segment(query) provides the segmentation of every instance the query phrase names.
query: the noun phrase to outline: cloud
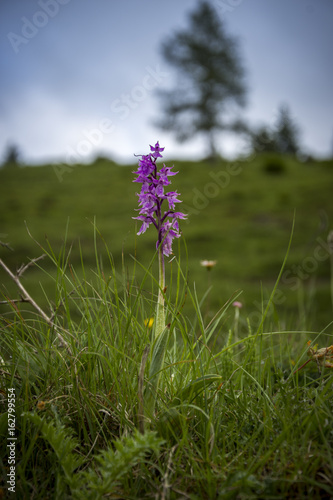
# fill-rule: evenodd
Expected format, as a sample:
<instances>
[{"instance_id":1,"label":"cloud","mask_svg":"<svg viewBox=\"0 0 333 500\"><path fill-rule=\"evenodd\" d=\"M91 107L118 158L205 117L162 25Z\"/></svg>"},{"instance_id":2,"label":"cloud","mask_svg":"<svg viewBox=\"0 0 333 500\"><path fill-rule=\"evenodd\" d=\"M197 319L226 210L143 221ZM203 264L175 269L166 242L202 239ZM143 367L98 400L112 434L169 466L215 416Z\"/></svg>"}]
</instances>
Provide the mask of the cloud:
<instances>
[{"instance_id":1,"label":"cloud","mask_svg":"<svg viewBox=\"0 0 333 500\"><path fill-rule=\"evenodd\" d=\"M1 78L0 83L0 152L11 141L19 146L27 160L42 162L46 158L64 158L70 148L77 151L78 145L100 126L103 120L110 120L114 126L112 133L104 133L103 138L97 133L89 154L82 160L87 161L101 150L123 161L131 161L133 152L142 151L148 143L160 139L172 156L201 156L205 154L204 141L195 139L189 143L179 145L173 136L155 129L152 124L160 112L159 103L154 97L154 89L149 90L144 84L148 67L155 69L159 64L163 71L169 72L160 59L159 46L166 35L186 24L186 15L193 7L193 0L173 0L158 4L152 0L118 2L65 0L62 4L56 0L42 0L59 3L59 10L27 43L22 45L17 55L6 37L9 32L21 33L25 18L33 22L35 13L41 10L40 0L18 0L14 2L3 0L0 7L3 22L0 31L1 54L0 63ZM332 17L333 9L330 2L315 3L311 10L304 8L304 2L281 0L272 6L257 0L250 4L244 1L233 2L234 8L221 14L230 32L239 37L249 77L249 105L244 114L252 124L261 121L272 124L275 110L283 102L287 102L293 115L303 131L302 138L307 147L317 154L327 154L330 150L333 126L329 105L332 101L331 83L333 74L330 51L333 43ZM234 154L239 151L240 144L229 136L221 137L221 153Z\"/></svg>"}]
</instances>

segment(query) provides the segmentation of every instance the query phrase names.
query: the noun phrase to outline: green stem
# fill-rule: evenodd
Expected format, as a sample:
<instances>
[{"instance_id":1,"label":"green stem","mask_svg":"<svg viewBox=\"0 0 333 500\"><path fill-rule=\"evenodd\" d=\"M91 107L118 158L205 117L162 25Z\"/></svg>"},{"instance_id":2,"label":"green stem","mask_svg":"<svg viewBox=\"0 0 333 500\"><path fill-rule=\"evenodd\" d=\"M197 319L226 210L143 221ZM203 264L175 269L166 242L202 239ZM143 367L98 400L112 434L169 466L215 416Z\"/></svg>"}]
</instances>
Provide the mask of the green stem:
<instances>
[{"instance_id":1,"label":"green stem","mask_svg":"<svg viewBox=\"0 0 333 500\"><path fill-rule=\"evenodd\" d=\"M159 273L159 288L157 305L156 312L155 335L155 339L160 335L165 328L165 298L164 300L165 277L164 256L162 250L162 245L160 245L158 251Z\"/></svg>"},{"instance_id":2,"label":"green stem","mask_svg":"<svg viewBox=\"0 0 333 500\"><path fill-rule=\"evenodd\" d=\"M151 418L153 417L156 403L157 394L161 372L163 366L166 350L168 343L170 328L165 326L165 300L164 295L165 279L164 256L162 250L162 246L161 244L158 250L159 274L159 286L158 299L156 309L156 313L154 334L153 349L152 348L149 376L149 382L145 389L144 400L144 412L146 417Z\"/></svg>"}]
</instances>

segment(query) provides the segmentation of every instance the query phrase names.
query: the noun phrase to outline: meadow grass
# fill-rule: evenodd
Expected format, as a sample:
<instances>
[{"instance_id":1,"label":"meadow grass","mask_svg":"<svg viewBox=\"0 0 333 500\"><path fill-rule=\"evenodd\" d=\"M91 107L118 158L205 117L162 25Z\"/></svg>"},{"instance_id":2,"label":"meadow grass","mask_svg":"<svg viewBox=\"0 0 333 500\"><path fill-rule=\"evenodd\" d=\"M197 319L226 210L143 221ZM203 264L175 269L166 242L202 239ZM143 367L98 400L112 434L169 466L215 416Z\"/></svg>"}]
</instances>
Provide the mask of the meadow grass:
<instances>
[{"instance_id":1,"label":"meadow grass","mask_svg":"<svg viewBox=\"0 0 333 500\"><path fill-rule=\"evenodd\" d=\"M240 328L245 335L247 327L245 318L255 312L259 318L262 301L267 301L279 271L292 225L293 215L296 210L296 221L292 246L286 267L287 277L280 281L279 287L285 298L284 303L274 305L282 322L287 317L291 320L283 328L321 330L332 320L332 306L330 296L330 259L325 247L328 232L332 229L333 212L332 193L333 161L300 162L293 158L279 157L274 159L281 164L281 171L274 173L267 170L275 156L259 155L255 158L245 158L232 162L220 160L215 163L175 161L175 170L180 172L174 179L174 188L180 192L184 207L183 211L189 214L188 220L182 223L182 231L188 246L189 283L195 283L198 296L202 298L209 287L213 287L205 303L202 314L218 310L235 291L242 290L241 300L243 304ZM98 159L90 165L73 165L64 170L60 181L56 174L57 165L0 169L0 240L9 243L14 253L0 247L1 254L11 269L18 268L23 263L40 255L41 251L27 232L25 222L34 239L46 246L48 242L57 254L62 250L67 223L67 244L71 249L70 262L82 280L81 261L81 248L84 248L85 279L92 280L95 273L94 218L111 251L117 271L121 273L122 257L132 254L145 268L149 266L155 236L153 231L148 231L138 244L135 235L135 222L130 217L135 214L137 184L133 183L135 165L119 165L105 159ZM24 283L41 306L48 308L48 297L53 295L53 285L47 274L54 276L55 270L50 261L46 258L42 264L43 270L36 266L24 275ZM15 297L16 287L0 268L1 291ZM217 259L217 266L209 273L199 265L202 259ZM97 241L98 252L104 260L108 258L104 246ZM129 275L133 275L134 261L126 257L126 265ZM136 265L136 279L141 282L145 271ZM311 264L319 246L321 258ZM191 309L187 300L184 307L185 312L191 315ZM173 161L166 159L167 166L171 166ZM274 322L273 308L269 318Z\"/></svg>"},{"instance_id":2,"label":"meadow grass","mask_svg":"<svg viewBox=\"0 0 333 500\"><path fill-rule=\"evenodd\" d=\"M95 252L93 271L87 272L83 247L79 252L80 260L73 265L66 235L62 247L55 251L48 241L40 247L46 258L35 263L52 283L53 292L45 294L48 320L28 304L7 300L8 305L0 317L1 387L1 471L4 478L8 472L7 434L8 430L7 397L9 387L16 390L16 496L23 499L68 498L86 499L113 498L130 499L153 498L170 499L333 498L333 391L331 370L312 361L297 371L308 358L308 341L323 347L332 344L332 326L312 331L303 316L303 330L286 329L287 318L279 318L275 308L273 319L268 313L273 304L278 282L272 285L268 302L263 299L260 320L254 322L231 304L239 298L239 292L230 295L219 309L206 308L212 291L199 297L194 284L188 277L187 249L182 240L175 251L176 257L168 264L166 302L167 319L170 329L164 361L154 393L154 411L145 412L146 394L152 383L151 370L154 348L150 318L154 317L158 290L155 254L145 266L134 256L128 273L127 257L123 255L121 264L117 265L102 235L95 227L92 245ZM287 260L287 255L277 276L282 276Z\"/></svg>"}]
</instances>

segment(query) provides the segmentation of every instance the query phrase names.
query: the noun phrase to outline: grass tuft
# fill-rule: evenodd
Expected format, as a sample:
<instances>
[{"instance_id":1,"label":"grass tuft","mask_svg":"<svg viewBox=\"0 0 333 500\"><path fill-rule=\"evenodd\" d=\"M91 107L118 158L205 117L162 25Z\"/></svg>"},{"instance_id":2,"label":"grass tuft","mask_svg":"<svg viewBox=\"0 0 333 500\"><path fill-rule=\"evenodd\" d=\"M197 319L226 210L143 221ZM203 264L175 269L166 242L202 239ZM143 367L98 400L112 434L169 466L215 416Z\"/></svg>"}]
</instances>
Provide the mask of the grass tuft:
<instances>
[{"instance_id":1,"label":"grass tuft","mask_svg":"<svg viewBox=\"0 0 333 500\"><path fill-rule=\"evenodd\" d=\"M299 369L308 358L308 340L322 348L332 345L332 325L319 331L307 329L296 331L283 327L287 320L276 315L274 322L267 312L273 301L279 277L267 302L263 297L261 321L252 321L231 305L241 292L235 294L212 316L205 313L207 296L200 299L176 258L171 262L165 301L167 329L155 342L152 325L159 288L155 273L156 255L143 271L141 282L127 271L125 257L120 268L116 266L112 255L96 228L95 233L95 262L92 272L88 273L82 248L79 265L73 265L66 241L57 253L48 242L41 249L55 269L47 275L53 284L53 294L46 297L49 310L39 311L30 303L9 299L0 320L0 382L1 400L0 433L6 437L8 428L8 389L15 388L16 480L18 498L159 498L223 499L272 498L332 498L333 457L332 453L333 399L332 371L323 358L320 363L312 362ZM4 477L9 473L5 438L1 444L1 471ZM99 247L104 244L104 258L100 258ZM43 270L45 260L34 263ZM313 349L313 356L327 352Z\"/></svg>"}]
</instances>

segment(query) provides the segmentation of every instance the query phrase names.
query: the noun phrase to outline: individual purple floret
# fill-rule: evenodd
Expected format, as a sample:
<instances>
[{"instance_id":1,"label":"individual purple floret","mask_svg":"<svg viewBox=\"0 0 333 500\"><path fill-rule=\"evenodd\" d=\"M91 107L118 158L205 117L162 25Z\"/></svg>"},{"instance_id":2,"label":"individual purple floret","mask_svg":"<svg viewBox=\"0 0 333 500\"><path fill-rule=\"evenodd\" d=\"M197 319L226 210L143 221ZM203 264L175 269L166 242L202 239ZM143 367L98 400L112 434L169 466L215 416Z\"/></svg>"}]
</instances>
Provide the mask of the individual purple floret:
<instances>
[{"instance_id":1,"label":"individual purple floret","mask_svg":"<svg viewBox=\"0 0 333 500\"><path fill-rule=\"evenodd\" d=\"M176 204L182 202L178 199L179 193L175 191L164 192L164 187L171 183L169 178L179 172L172 172L171 167L164 166L159 170L157 170L156 160L162 157L161 153L165 150L159 146L159 142L156 142L155 146L150 146L151 152L147 155L142 155L136 172L137 178L132 182L137 182L142 184L141 192L137 194L139 201L139 215L133 218L142 222L138 235L144 233L151 223L155 226L158 232L158 239L156 245L156 249L162 244L162 251L163 255L168 256L172 253L172 245L173 239L181 237L178 221L180 219L186 219L186 215L181 212L175 211Z\"/></svg>"}]
</instances>

